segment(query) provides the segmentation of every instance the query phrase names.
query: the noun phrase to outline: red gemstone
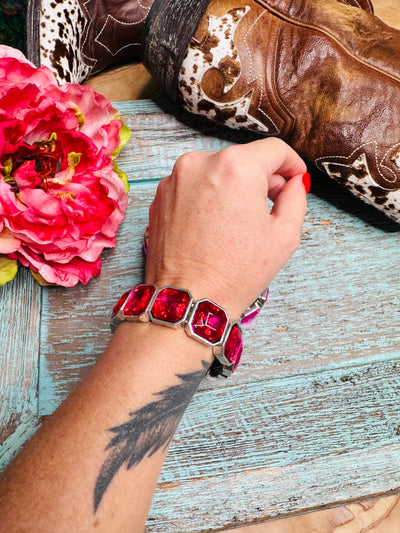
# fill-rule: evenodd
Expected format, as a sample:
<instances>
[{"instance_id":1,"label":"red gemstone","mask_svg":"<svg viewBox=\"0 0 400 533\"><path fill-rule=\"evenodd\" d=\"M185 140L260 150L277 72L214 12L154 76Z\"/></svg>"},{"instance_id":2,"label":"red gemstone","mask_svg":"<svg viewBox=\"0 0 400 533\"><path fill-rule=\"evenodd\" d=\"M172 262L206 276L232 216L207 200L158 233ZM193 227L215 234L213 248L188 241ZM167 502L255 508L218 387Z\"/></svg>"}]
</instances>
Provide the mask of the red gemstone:
<instances>
[{"instance_id":1,"label":"red gemstone","mask_svg":"<svg viewBox=\"0 0 400 533\"><path fill-rule=\"evenodd\" d=\"M207 300L203 300L198 303L191 322L191 328L194 334L208 341L213 344L220 342L224 333L228 320L226 312L218 306Z\"/></svg>"},{"instance_id":2,"label":"red gemstone","mask_svg":"<svg viewBox=\"0 0 400 533\"><path fill-rule=\"evenodd\" d=\"M151 313L154 318L174 325L184 318L186 312L191 302L191 297L188 291L177 289L171 287L167 287L160 290L156 297L151 310Z\"/></svg>"},{"instance_id":3,"label":"red gemstone","mask_svg":"<svg viewBox=\"0 0 400 533\"><path fill-rule=\"evenodd\" d=\"M144 313L155 291L155 287L152 285L139 285L134 288L129 296L123 309L123 315L128 316L137 317Z\"/></svg>"},{"instance_id":4,"label":"red gemstone","mask_svg":"<svg viewBox=\"0 0 400 533\"><path fill-rule=\"evenodd\" d=\"M234 363L233 370L235 370L239 363L243 350L243 342L242 333L238 325L234 323L226 340L224 350L224 355L230 363Z\"/></svg>"},{"instance_id":5,"label":"red gemstone","mask_svg":"<svg viewBox=\"0 0 400 533\"><path fill-rule=\"evenodd\" d=\"M112 318L117 314L120 309L122 305L125 301L130 291L131 290L128 290L120 297L117 303L114 307L112 311L111 318Z\"/></svg>"}]
</instances>

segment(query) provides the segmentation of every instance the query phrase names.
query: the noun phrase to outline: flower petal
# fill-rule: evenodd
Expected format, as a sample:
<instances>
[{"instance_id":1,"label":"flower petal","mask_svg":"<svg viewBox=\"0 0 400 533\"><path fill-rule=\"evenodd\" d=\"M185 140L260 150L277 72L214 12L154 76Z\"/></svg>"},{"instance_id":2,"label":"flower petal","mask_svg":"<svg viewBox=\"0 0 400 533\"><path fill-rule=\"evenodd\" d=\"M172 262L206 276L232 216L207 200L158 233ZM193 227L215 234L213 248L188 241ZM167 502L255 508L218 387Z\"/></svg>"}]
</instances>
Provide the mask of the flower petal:
<instances>
[{"instance_id":1,"label":"flower petal","mask_svg":"<svg viewBox=\"0 0 400 533\"><path fill-rule=\"evenodd\" d=\"M0 234L0 254L8 254L16 251L20 247L21 241L13 235L11 231L7 228L5 226Z\"/></svg>"}]
</instances>

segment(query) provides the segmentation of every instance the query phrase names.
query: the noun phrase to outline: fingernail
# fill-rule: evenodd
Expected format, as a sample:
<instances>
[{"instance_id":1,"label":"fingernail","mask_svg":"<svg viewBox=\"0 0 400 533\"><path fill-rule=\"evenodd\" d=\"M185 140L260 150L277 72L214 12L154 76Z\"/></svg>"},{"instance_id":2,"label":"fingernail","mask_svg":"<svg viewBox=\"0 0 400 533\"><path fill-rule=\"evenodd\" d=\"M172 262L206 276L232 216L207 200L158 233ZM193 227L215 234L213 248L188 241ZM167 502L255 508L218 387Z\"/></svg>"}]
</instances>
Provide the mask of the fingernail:
<instances>
[{"instance_id":1,"label":"fingernail","mask_svg":"<svg viewBox=\"0 0 400 533\"><path fill-rule=\"evenodd\" d=\"M308 194L310 190L311 184L311 180L310 175L307 171L302 177L302 182L305 189L306 194Z\"/></svg>"}]
</instances>

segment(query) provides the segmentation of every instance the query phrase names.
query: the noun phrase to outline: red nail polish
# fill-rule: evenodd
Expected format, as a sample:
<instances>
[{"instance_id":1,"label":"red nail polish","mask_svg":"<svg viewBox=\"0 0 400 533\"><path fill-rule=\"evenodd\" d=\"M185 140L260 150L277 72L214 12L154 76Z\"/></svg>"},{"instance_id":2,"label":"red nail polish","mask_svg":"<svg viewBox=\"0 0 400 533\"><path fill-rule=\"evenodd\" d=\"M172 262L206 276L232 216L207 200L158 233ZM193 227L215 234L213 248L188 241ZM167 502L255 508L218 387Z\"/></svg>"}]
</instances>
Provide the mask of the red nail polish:
<instances>
[{"instance_id":1,"label":"red nail polish","mask_svg":"<svg viewBox=\"0 0 400 533\"><path fill-rule=\"evenodd\" d=\"M307 171L302 177L302 182L306 192L306 194L308 194L310 190L311 184L311 180L310 175Z\"/></svg>"}]
</instances>

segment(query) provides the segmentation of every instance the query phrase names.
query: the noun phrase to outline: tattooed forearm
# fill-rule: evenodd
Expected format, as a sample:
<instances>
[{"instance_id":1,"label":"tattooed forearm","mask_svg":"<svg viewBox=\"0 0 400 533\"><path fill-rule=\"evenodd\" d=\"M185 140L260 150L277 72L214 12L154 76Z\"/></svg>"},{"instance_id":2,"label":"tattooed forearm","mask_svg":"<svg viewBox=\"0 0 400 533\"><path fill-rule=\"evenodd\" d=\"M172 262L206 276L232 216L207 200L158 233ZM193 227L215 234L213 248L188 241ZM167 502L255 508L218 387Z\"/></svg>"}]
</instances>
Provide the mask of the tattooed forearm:
<instances>
[{"instance_id":1,"label":"tattooed forearm","mask_svg":"<svg viewBox=\"0 0 400 533\"><path fill-rule=\"evenodd\" d=\"M109 429L115 435L106 448L109 452L98 476L94 491L94 511L96 512L105 492L113 478L125 462L128 470L136 465L146 456L151 456L160 449L168 447L183 414L193 395L204 376L209 365L203 361L203 368L198 371L184 375L177 375L181 382L157 393L158 399L131 413L129 421L121 425Z\"/></svg>"}]
</instances>

